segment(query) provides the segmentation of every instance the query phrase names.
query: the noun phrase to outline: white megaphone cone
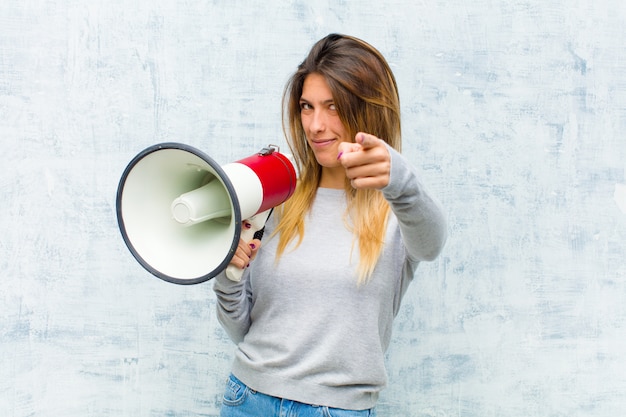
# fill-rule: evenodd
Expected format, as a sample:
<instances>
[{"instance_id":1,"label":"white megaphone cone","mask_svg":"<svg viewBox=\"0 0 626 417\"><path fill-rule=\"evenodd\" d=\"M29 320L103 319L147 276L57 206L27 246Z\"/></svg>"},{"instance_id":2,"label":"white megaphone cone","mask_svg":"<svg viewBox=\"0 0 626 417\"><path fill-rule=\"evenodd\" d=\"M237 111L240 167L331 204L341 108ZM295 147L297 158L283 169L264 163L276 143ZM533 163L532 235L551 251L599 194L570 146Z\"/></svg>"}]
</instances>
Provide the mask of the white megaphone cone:
<instances>
[{"instance_id":1,"label":"white megaphone cone","mask_svg":"<svg viewBox=\"0 0 626 417\"><path fill-rule=\"evenodd\" d=\"M210 279L226 269L229 278L236 281L241 278L242 270L228 266L237 248L240 238L250 241L255 232L263 228L272 208L281 204L292 195L296 184L296 174L293 164L272 145L247 158L221 166L204 153L190 146L178 143L165 143L152 146L139 153L127 166L119 183L116 202L118 222L124 241L136 260L147 270L161 279L178 284L196 284ZM253 227L242 231L242 220L247 220Z\"/></svg>"}]
</instances>

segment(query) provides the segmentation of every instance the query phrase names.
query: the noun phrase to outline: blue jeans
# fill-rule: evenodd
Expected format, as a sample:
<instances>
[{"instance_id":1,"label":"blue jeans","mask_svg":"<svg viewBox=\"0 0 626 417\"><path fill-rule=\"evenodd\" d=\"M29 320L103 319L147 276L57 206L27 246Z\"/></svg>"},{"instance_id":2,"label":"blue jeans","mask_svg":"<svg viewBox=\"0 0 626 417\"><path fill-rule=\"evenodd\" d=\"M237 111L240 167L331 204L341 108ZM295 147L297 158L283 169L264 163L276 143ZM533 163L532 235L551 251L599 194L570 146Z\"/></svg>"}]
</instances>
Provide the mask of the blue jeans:
<instances>
[{"instance_id":1,"label":"blue jeans","mask_svg":"<svg viewBox=\"0 0 626 417\"><path fill-rule=\"evenodd\" d=\"M375 417L375 409L355 411L305 404L294 401L282 399L257 392L248 387L233 375L230 375L228 380L220 414L221 417L249 417L253 416L266 417Z\"/></svg>"}]
</instances>

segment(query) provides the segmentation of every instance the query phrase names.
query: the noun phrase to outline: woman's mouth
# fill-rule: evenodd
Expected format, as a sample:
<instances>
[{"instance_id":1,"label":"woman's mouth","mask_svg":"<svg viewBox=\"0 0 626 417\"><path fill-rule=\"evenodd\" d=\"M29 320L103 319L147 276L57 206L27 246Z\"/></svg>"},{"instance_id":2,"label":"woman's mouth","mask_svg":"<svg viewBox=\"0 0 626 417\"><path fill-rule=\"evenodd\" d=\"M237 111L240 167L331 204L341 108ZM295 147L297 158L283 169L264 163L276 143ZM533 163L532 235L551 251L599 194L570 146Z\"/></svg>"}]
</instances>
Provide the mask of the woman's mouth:
<instances>
[{"instance_id":1,"label":"woman's mouth","mask_svg":"<svg viewBox=\"0 0 626 417\"><path fill-rule=\"evenodd\" d=\"M335 141L335 139L317 139L311 141L313 146L316 147L324 147L329 145Z\"/></svg>"}]
</instances>

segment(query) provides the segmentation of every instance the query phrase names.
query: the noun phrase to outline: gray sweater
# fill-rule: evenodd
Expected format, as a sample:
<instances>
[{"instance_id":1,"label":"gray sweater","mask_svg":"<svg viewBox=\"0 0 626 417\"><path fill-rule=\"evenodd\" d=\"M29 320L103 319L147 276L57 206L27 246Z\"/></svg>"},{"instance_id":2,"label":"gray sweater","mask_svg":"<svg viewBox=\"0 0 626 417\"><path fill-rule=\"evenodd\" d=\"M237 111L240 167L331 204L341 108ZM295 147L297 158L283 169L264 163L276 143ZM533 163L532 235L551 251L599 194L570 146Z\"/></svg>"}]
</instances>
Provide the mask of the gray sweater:
<instances>
[{"instance_id":1,"label":"gray sweater","mask_svg":"<svg viewBox=\"0 0 626 417\"><path fill-rule=\"evenodd\" d=\"M392 208L382 254L369 282L363 285L357 285L358 246L354 245L352 233L346 228L343 218L346 207L344 190L319 188L311 211L306 219L304 240L298 248L289 247L278 263L274 262L278 238L268 238L274 226L272 217L268 222L262 247L239 283L231 282L222 272L214 281L218 319L237 347L232 373L252 389L263 393L304 403L356 410L373 408L387 380L383 356L390 343L393 320L420 261L434 259L442 249L447 236L445 215L440 205L426 190L405 157L390 148L392 158L390 182L382 191Z\"/></svg>"}]
</instances>

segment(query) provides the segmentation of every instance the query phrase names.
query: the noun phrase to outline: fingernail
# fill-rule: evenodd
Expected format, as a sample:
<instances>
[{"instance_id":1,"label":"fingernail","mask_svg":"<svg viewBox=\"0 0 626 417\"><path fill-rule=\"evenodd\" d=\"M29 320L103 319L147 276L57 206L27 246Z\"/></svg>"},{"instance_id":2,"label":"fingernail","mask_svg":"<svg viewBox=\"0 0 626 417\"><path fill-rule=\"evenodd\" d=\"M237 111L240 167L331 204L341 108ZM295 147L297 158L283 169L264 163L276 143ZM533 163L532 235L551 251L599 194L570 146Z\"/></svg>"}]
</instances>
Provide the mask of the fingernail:
<instances>
[{"instance_id":1,"label":"fingernail","mask_svg":"<svg viewBox=\"0 0 626 417\"><path fill-rule=\"evenodd\" d=\"M246 222L245 224L244 222L244 227L247 229L251 228L251 224Z\"/></svg>"},{"instance_id":2,"label":"fingernail","mask_svg":"<svg viewBox=\"0 0 626 417\"><path fill-rule=\"evenodd\" d=\"M339 152L338 157L337 155L337 160L339 160L343 153L343 151Z\"/></svg>"},{"instance_id":3,"label":"fingernail","mask_svg":"<svg viewBox=\"0 0 626 417\"><path fill-rule=\"evenodd\" d=\"M252 243L249 244L249 245L251 249L256 249L256 245Z\"/></svg>"}]
</instances>

